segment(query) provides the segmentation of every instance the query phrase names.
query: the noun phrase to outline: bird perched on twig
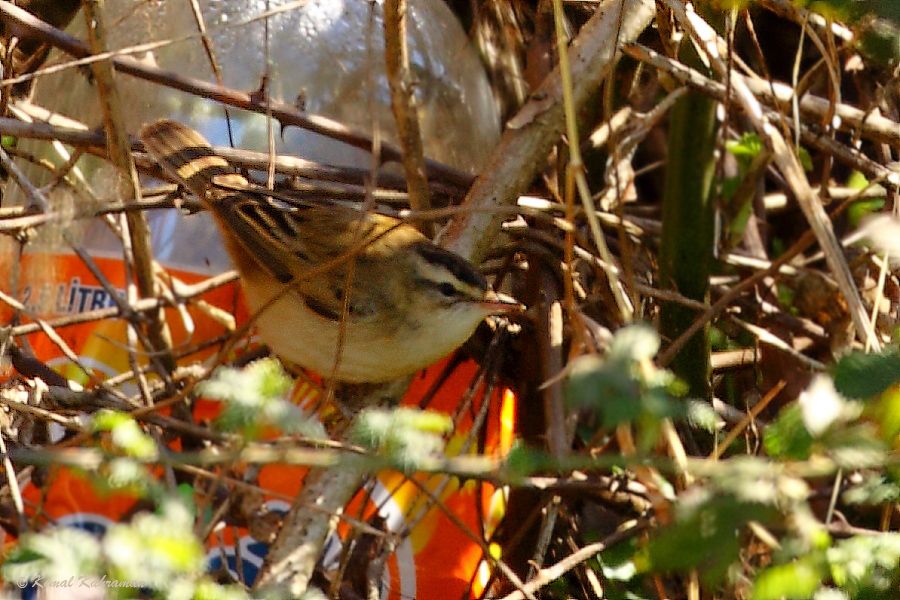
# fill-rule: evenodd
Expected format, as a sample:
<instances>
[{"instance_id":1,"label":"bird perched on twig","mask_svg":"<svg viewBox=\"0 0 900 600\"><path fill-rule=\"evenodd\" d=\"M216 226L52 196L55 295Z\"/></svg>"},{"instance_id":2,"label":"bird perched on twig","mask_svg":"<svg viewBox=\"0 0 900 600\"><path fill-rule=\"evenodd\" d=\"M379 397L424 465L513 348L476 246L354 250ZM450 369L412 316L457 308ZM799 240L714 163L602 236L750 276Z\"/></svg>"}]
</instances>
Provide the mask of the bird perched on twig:
<instances>
[{"instance_id":1,"label":"bird perched on twig","mask_svg":"<svg viewBox=\"0 0 900 600\"><path fill-rule=\"evenodd\" d=\"M146 125L139 133L145 147L162 168L204 202L214 216L242 282L249 305L258 314L256 322L262 339L282 358L337 380L358 383L381 382L395 379L425 367L459 347L486 316L518 310L519 304L503 301L490 291L483 276L467 260L434 244L413 227L397 219L338 206L294 206L279 201L250 184L195 131L169 119Z\"/></svg>"}]
</instances>

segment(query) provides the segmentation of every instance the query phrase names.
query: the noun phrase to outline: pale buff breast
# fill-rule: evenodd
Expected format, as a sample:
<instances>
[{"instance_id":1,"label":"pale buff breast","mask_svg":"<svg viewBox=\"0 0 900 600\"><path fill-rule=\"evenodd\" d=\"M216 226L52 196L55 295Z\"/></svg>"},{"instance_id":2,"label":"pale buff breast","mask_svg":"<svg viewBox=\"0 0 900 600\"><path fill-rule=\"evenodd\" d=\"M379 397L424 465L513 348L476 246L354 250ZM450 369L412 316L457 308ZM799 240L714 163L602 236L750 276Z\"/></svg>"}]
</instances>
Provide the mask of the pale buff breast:
<instances>
[{"instance_id":1,"label":"pale buff breast","mask_svg":"<svg viewBox=\"0 0 900 600\"><path fill-rule=\"evenodd\" d=\"M272 289L272 287L244 286L249 306L254 314L258 312L255 323L262 339L286 360L312 370L325 377L331 377L333 370L335 379L350 382L380 382L398 378L430 365L450 353L468 338L487 313L474 305L464 305L430 311L415 323L407 322L388 331L384 328L357 322L346 323L338 368L334 371L340 327L334 322L305 307L299 295L291 291L264 308L271 297L271 292L262 295L251 290Z\"/></svg>"}]
</instances>

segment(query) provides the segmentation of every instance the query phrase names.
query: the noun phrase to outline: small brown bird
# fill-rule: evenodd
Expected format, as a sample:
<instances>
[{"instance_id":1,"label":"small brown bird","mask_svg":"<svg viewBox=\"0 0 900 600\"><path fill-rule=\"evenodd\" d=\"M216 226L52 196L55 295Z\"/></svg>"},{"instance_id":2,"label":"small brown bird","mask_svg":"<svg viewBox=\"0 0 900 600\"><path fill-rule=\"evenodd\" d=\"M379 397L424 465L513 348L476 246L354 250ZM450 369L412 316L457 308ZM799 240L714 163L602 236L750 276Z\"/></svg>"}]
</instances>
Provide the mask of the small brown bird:
<instances>
[{"instance_id":1,"label":"small brown bird","mask_svg":"<svg viewBox=\"0 0 900 600\"><path fill-rule=\"evenodd\" d=\"M197 132L175 121L163 120L145 126L139 134L146 149L166 171L205 203L215 218L240 277L250 308L259 313L256 322L261 336L282 358L330 377L349 382L381 382L397 378L427 366L459 347L487 315L516 311L520 305L502 301L490 291L483 276L467 260L432 243L415 228L396 219L337 206L298 207L277 201L258 191L223 158L215 154L208 142ZM339 342L344 301L349 292L344 338ZM355 261L350 287L347 272Z\"/></svg>"}]
</instances>

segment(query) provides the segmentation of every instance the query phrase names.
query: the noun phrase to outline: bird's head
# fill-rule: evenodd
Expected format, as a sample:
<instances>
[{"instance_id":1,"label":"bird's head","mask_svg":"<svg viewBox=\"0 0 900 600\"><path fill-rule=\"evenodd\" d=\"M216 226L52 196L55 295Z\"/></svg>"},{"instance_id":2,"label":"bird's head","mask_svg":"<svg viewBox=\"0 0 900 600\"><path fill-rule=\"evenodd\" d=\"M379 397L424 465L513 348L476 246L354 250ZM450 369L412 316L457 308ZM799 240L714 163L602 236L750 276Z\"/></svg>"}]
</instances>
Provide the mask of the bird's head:
<instances>
[{"instance_id":1,"label":"bird's head","mask_svg":"<svg viewBox=\"0 0 900 600\"><path fill-rule=\"evenodd\" d=\"M486 316L494 314L509 314L521 310L521 304L501 298L489 288L483 275L467 261L458 255L428 243L419 243L412 247L410 271L411 285L416 287L419 293L412 295L415 299L410 313L421 323L434 323L438 328L435 334L453 339L457 345L462 344Z\"/></svg>"}]
</instances>

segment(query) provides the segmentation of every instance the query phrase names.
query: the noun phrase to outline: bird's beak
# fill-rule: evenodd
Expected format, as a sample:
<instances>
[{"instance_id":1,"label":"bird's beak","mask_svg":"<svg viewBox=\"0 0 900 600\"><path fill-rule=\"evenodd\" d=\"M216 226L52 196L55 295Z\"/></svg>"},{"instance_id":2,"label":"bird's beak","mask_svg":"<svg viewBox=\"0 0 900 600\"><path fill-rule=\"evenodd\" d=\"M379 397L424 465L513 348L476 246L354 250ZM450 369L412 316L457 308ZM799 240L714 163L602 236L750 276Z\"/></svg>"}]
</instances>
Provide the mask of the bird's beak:
<instances>
[{"instance_id":1,"label":"bird's beak","mask_svg":"<svg viewBox=\"0 0 900 600\"><path fill-rule=\"evenodd\" d=\"M504 294L499 294L490 289L485 295L485 299L477 304L491 314L512 314L524 311L526 307L511 297Z\"/></svg>"}]
</instances>

